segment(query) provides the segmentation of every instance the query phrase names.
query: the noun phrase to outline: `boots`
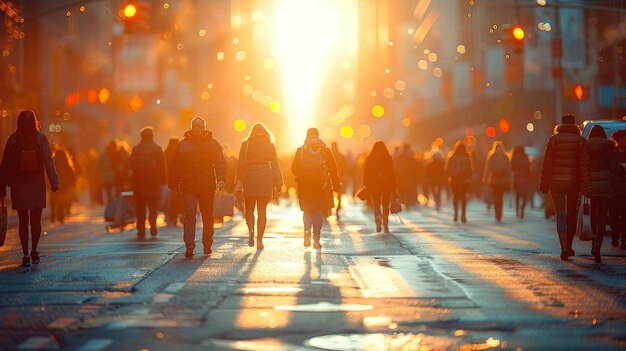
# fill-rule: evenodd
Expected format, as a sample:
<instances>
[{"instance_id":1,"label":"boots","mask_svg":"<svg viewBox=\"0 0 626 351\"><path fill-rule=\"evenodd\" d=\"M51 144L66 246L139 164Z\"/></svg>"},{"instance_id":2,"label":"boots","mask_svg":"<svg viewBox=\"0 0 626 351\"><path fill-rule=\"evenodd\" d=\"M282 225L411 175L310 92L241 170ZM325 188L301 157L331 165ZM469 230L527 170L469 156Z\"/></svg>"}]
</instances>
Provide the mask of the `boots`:
<instances>
[{"instance_id":1,"label":"boots","mask_svg":"<svg viewBox=\"0 0 626 351\"><path fill-rule=\"evenodd\" d=\"M249 247L253 247L254 245L254 229L250 230L249 231L248 243Z\"/></svg>"},{"instance_id":2,"label":"boots","mask_svg":"<svg viewBox=\"0 0 626 351\"><path fill-rule=\"evenodd\" d=\"M316 250L321 250L320 237L321 232L314 232L313 237L314 240L313 247Z\"/></svg>"},{"instance_id":3,"label":"boots","mask_svg":"<svg viewBox=\"0 0 626 351\"><path fill-rule=\"evenodd\" d=\"M560 259L564 261L569 261L569 257L568 252L569 254L568 243L568 235L569 234L560 232L558 233L561 250Z\"/></svg>"},{"instance_id":4,"label":"boots","mask_svg":"<svg viewBox=\"0 0 626 351\"><path fill-rule=\"evenodd\" d=\"M376 216L375 219L376 228L376 232L379 233L382 231L381 221L381 217L380 216Z\"/></svg>"},{"instance_id":5,"label":"boots","mask_svg":"<svg viewBox=\"0 0 626 351\"><path fill-rule=\"evenodd\" d=\"M601 260L601 248L603 240L603 236L596 235L593 240L593 248L592 252L594 256L594 259L596 263L602 263Z\"/></svg>"},{"instance_id":6,"label":"boots","mask_svg":"<svg viewBox=\"0 0 626 351\"><path fill-rule=\"evenodd\" d=\"M306 230L304 233L304 245L305 247L309 247L311 244L311 235L310 231Z\"/></svg>"}]
</instances>

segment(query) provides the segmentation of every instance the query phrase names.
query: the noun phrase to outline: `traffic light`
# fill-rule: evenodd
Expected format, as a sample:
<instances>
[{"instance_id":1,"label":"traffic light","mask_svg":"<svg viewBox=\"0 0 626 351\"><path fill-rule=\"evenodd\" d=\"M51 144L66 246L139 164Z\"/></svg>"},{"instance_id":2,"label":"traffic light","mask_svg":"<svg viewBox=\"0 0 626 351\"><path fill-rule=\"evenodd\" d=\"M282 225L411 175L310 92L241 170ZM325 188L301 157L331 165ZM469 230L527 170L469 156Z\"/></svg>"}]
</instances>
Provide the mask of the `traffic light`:
<instances>
[{"instance_id":1,"label":"traffic light","mask_svg":"<svg viewBox=\"0 0 626 351\"><path fill-rule=\"evenodd\" d=\"M525 37L526 37L525 31L523 27L519 25L513 25L515 26L507 25L503 25L503 36L502 40L506 46L508 51L510 51L515 54L521 54L523 53Z\"/></svg>"},{"instance_id":2,"label":"traffic light","mask_svg":"<svg viewBox=\"0 0 626 351\"><path fill-rule=\"evenodd\" d=\"M563 89L563 95L565 99L573 101L582 101L587 99L589 95L589 89L588 85L584 84L564 84Z\"/></svg>"},{"instance_id":3,"label":"traffic light","mask_svg":"<svg viewBox=\"0 0 626 351\"><path fill-rule=\"evenodd\" d=\"M120 6L119 15L124 24L124 32L128 34L140 31L150 31L151 10L152 12L151 3L148 1L129 1Z\"/></svg>"}]
</instances>

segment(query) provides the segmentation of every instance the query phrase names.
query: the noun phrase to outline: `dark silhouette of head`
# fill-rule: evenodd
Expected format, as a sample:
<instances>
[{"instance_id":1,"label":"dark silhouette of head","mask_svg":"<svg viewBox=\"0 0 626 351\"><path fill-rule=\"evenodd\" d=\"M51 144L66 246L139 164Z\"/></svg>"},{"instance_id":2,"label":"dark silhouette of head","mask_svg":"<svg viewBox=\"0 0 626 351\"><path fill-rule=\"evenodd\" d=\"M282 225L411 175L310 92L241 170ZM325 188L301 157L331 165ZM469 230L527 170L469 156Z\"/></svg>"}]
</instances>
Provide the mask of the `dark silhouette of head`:
<instances>
[{"instance_id":1,"label":"dark silhouette of head","mask_svg":"<svg viewBox=\"0 0 626 351\"><path fill-rule=\"evenodd\" d=\"M179 137L175 136L173 136L169 138L168 145L167 144L166 150L173 150L177 147L180 142L180 141Z\"/></svg>"},{"instance_id":2,"label":"dark silhouette of head","mask_svg":"<svg viewBox=\"0 0 626 351\"><path fill-rule=\"evenodd\" d=\"M607 139L607 135L605 130L604 129L601 125L594 125L591 129L588 138L594 138Z\"/></svg>"},{"instance_id":3,"label":"dark silhouette of head","mask_svg":"<svg viewBox=\"0 0 626 351\"><path fill-rule=\"evenodd\" d=\"M306 136L309 137L319 136L319 130L316 128L309 128L307 131L307 132Z\"/></svg>"},{"instance_id":4,"label":"dark silhouette of head","mask_svg":"<svg viewBox=\"0 0 626 351\"><path fill-rule=\"evenodd\" d=\"M464 155L462 154L469 156L469 153L465 144L462 140L458 140L455 144L453 148L452 155L456 156L457 155Z\"/></svg>"},{"instance_id":5,"label":"dark silhouette of head","mask_svg":"<svg viewBox=\"0 0 626 351\"><path fill-rule=\"evenodd\" d=\"M247 141L252 140L250 139L255 140L272 141L272 135L267 128L261 123L255 123L251 128L249 133L245 140Z\"/></svg>"},{"instance_id":6,"label":"dark silhouette of head","mask_svg":"<svg viewBox=\"0 0 626 351\"><path fill-rule=\"evenodd\" d=\"M391 157L389 152L385 144L381 141L376 141L371 150L369 156L370 158L379 159L387 159Z\"/></svg>"},{"instance_id":7,"label":"dark silhouette of head","mask_svg":"<svg viewBox=\"0 0 626 351\"><path fill-rule=\"evenodd\" d=\"M561 119L562 123L565 124L574 124L576 123L576 119L574 115L570 114L564 114Z\"/></svg>"},{"instance_id":8,"label":"dark silhouette of head","mask_svg":"<svg viewBox=\"0 0 626 351\"><path fill-rule=\"evenodd\" d=\"M512 152L512 155L513 157L518 156L526 156L525 148L523 146L519 145L517 146L515 146Z\"/></svg>"},{"instance_id":9,"label":"dark silhouette of head","mask_svg":"<svg viewBox=\"0 0 626 351\"><path fill-rule=\"evenodd\" d=\"M35 114L33 110L24 110L18 114L17 123L16 134L17 138L21 140L27 138L34 138L36 134L40 131L40 124L38 119Z\"/></svg>"},{"instance_id":10,"label":"dark silhouette of head","mask_svg":"<svg viewBox=\"0 0 626 351\"><path fill-rule=\"evenodd\" d=\"M145 126L147 127L142 128L140 133L142 141L143 140L149 141L153 140L154 134L154 128L150 126Z\"/></svg>"}]
</instances>

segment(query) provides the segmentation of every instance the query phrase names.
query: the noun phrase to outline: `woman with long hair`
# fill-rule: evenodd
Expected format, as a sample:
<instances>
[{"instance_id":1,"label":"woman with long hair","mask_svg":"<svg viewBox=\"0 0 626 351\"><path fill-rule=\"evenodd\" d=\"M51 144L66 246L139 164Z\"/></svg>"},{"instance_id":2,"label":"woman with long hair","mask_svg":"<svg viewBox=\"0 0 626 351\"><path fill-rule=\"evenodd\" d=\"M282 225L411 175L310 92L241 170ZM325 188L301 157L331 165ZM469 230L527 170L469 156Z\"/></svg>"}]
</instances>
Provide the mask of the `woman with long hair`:
<instances>
[{"instance_id":1,"label":"woman with long hair","mask_svg":"<svg viewBox=\"0 0 626 351\"><path fill-rule=\"evenodd\" d=\"M254 212L256 206L258 218L256 223L257 235L256 241L257 249L264 249L262 241L266 226L267 218L266 211L267 205L273 194L278 195L283 184L283 178L278 164L277 153L273 141L272 135L262 123L256 123L252 127L248 135L243 142L239 154L236 180L236 187L243 190L245 201L245 217L249 232L248 244L250 247L254 246L255 226L255 217Z\"/></svg>"},{"instance_id":2,"label":"woman with long hair","mask_svg":"<svg viewBox=\"0 0 626 351\"><path fill-rule=\"evenodd\" d=\"M525 215L525 209L528 199L528 195L532 178L531 165L529 157L526 153L523 146L516 146L513 150L511 160L511 165L513 177L513 188L515 192L515 202L516 216L523 219Z\"/></svg>"},{"instance_id":3,"label":"woman with long hair","mask_svg":"<svg viewBox=\"0 0 626 351\"><path fill-rule=\"evenodd\" d=\"M7 184L11 189L11 196L12 208L18 212L20 241L23 253L22 266L29 266L31 262L35 264L39 264L40 258L37 248L41 233L41 217L43 209L46 205L46 185L45 178L46 174L51 185L51 191L56 192L59 188L60 183L55 167L50 147L46 135L40 132L40 124L33 110L24 110L18 114L16 131L9 136L4 149L2 161L0 165L0 204L4 206ZM32 238L32 249L29 257L29 225Z\"/></svg>"},{"instance_id":4,"label":"woman with long hair","mask_svg":"<svg viewBox=\"0 0 626 351\"><path fill-rule=\"evenodd\" d=\"M503 206L503 202L504 194L509 190L511 181L511 168L509 159L505 151L503 141L494 141L491 149L488 154L485 168L483 176L483 183L491 187L493 195L493 200L495 211L495 218L497 222L502 222Z\"/></svg>"},{"instance_id":5,"label":"woman with long hair","mask_svg":"<svg viewBox=\"0 0 626 351\"><path fill-rule=\"evenodd\" d=\"M472 157L463 141L459 140L456 143L447 160L445 167L446 173L453 195L454 217L454 221L458 222L458 210L460 204L461 210L461 220L463 223L467 222L466 213L468 191L474 169Z\"/></svg>"},{"instance_id":6,"label":"woman with long hair","mask_svg":"<svg viewBox=\"0 0 626 351\"><path fill-rule=\"evenodd\" d=\"M386 145L381 141L377 141L373 146L365 162L364 179L364 184L367 190L371 195L375 218L376 231L381 232L384 228L384 233L389 233L388 220L390 209L390 199L392 194L396 192L395 176L392 159Z\"/></svg>"},{"instance_id":7,"label":"woman with long hair","mask_svg":"<svg viewBox=\"0 0 626 351\"><path fill-rule=\"evenodd\" d=\"M53 153L53 158L60 182L64 184L63 188L51 195L50 204L51 209L50 216L50 221L54 222L58 220L62 225L67 214L67 209L72 200L72 192L76 183L76 172L74 164L66 149L58 144Z\"/></svg>"}]
</instances>

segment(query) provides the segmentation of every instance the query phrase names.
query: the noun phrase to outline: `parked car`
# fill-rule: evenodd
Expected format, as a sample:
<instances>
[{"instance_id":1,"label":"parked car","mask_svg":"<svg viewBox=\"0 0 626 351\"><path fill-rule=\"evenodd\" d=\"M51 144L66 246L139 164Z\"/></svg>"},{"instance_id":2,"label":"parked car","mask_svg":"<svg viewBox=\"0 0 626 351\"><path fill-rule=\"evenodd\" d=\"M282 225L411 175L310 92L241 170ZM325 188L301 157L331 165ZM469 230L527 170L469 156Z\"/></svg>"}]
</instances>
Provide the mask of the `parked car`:
<instances>
[{"instance_id":1,"label":"parked car","mask_svg":"<svg viewBox=\"0 0 626 351\"><path fill-rule=\"evenodd\" d=\"M626 118L621 120L587 120L583 122L582 127L583 128L582 135L583 137L588 138L588 136L592 127L597 124L601 125L604 129L606 133L609 138L613 132L622 129L626 129Z\"/></svg>"}]
</instances>

